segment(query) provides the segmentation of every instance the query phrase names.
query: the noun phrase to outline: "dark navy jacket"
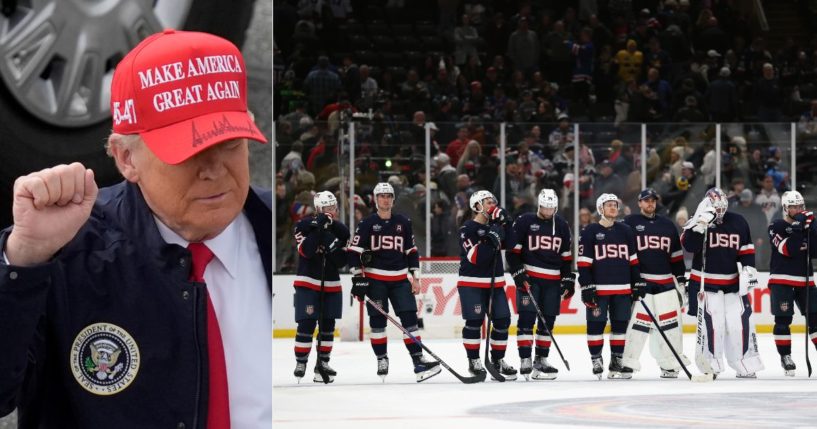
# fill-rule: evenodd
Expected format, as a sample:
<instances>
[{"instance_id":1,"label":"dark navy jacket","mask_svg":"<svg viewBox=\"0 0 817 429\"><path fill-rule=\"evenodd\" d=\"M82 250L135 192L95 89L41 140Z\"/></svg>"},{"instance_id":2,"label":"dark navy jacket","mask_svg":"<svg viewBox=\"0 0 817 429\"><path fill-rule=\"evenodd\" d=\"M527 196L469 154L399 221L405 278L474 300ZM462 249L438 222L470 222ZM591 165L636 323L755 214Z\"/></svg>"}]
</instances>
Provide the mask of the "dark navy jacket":
<instances>
[{"instance_id":1,"label":"dark navy jacket","mask_svg":"<svg viewBox=\"0 0 817 429\"><path fill-rule=\"evenodd\" d=\"M90 218L74 238L49 263L27 268L8 266L0 256L0 416L18 408L19 428L204 428L206 424L208 388L206 316L206 290L204 284L189 282L191 253L181 246L165 243L137 185L123 183L101 190ZM243 210L253 228L268 282L271 289L271 193L251 190ZM0 234L0 244L4 249L9 229ZM97 393L88 389L92 383Z\"/></svg>"}]
</instances>

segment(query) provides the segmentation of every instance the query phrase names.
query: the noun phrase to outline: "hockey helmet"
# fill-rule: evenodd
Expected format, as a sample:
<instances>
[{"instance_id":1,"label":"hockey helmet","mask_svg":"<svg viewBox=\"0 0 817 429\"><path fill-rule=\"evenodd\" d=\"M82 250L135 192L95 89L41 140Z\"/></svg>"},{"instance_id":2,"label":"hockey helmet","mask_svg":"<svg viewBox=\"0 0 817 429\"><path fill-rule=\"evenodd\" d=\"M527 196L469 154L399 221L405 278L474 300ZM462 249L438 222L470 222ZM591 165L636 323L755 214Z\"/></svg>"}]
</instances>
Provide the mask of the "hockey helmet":
<instances>
[{"instance_id":1,"label":"hockey helmet","mask_svg":"<svg viewBox=\"0 0 817 429\"><path fill-rule=\"evenodd\" d=\"M615 201L618 205L619 199L615 194L608 193L604 193L598 197L596 203L597 212L600 216L604 217L603 211L603 207L605 203L611 201Z\"/></svg>"},{"instance_id":2,"label":"hockey helmet","mask_svg":"<svg viewBox=\"0 0 817 429\"><path fill-rule=\"evenodd\" d=\"M390 183L386 182L380 182L374 187L373 194L375 205L378 210L381 209L377 203L377 196L383 194L390 194L394 198L396 198L395 192L393 187Z\"/></svg>"},{"instance_id":3,"label":"hockey helmet","mask_svg":"<svg viewBox=\"0 0 817 429\"><path fill-rule=\"evenodd\" d=\"M792 206L803 206L803 209L805 209L805 203L803 198L801 194L797 191L788 191L784 192L781 198L782 207L785 215L788 213L788 208Z\"/></svg>"},{"instance_id":4,"label":"hockey helmet","mask_svg":"<svg viewBox=\"0 0 817 429\"><path fill-rule=\"evenodd\" d=\"M659 196L657 192L652 188L647 188L643 190L642 190L639 195L639 201L650 198L654 198L656 201L659 200Z\"/></svg>"},{"instance_id":5,"label":"hockey helmet","mask_svg":"<svg viewBox=\"0 0 817 429\"><path fill-rule=\"evenodd\" d=\"M472 194L469 201L469 208L473 211L477 213L483 213L484 209L483 203L485 199L492 199L496 203L496 199L492 193L486 190L481 190L473 193ZM480 205L480 209L475 208L478 203Z\"/></svg>"},{"instance_id":6,"label":"hockey helmet","mask_svg":"<svg viewBox=\"0 0 817 429\"><path fill-rule=\"evenodd\" d=\"M547 208L558 209L558 197L553 189L542 189L538 197L538 203L539 207L543 208Z\"/></svg>"},{"instance_id":7,"label":"hockey helmet","mask_svg":"<svg viewBox=\"0 0 817 429\"><path fill-rule=\"evenodd\" d=\"M323 191L317 193L314 197L313 201L316 212L322 213L324 208L332 206L337 206L337 200L335 196L332 192L327 191Z\"/></svg>"}]
</instances>

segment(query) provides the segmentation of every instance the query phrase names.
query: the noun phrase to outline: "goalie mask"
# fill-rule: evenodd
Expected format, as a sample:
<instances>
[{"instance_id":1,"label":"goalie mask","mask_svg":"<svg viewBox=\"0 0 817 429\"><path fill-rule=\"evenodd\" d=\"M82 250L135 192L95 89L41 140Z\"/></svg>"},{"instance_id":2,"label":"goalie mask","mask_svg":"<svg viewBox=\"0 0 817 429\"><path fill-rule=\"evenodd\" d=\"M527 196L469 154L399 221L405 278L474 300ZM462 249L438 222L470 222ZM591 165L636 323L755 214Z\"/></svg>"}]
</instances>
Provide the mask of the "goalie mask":
<instances>
[{"instance_id":1,"label":"goalie mask","mask_svg":"<svg viewBox=\"0 0 817 429\"><path fill-rule=\"evenodd\" d=\"M797 191L787 191L782 195L781 200L783 211L785 215L788 215L788 209L791 207L795 207L799 206L799 211L805 210L805 203L803 198L801 194Z\"/></svg>"},{"instance_id":2,"label":"goalie mask","mask_svg":"<svg viewBox=\"0 0 817 429\"><path fill-rule=\"evenodd\" d=\"M486 190L481 190L473 193L470 198L469 203L470 209L476 213L484 213L484 205L483 203L485 199L492 199L496 205L497 200L492 193ZM477 204L479 205L479 209L477 209Z\"/></svg>"},{"instance_id":3,"label":"goalie mask","mask_svg":"<svg viewBox=\"0 0 817 429\"><path fill-rule=\"evenodd\" d=\"M314 197L313 201L315 209L317 213L323 213L325 208L333 206L337 207L337 200L333 193L327 191L323 191L317 193Z\"/></svg>"},{"instance_id":4,"label":"goalie mask","mask_svg":"<svg viewBox=\"0 0 817 429\"><path fill-rule=\"evenodd\" d=\"M728 208L729 203L726 194L719 188L715 187L709 189L706 193L706 198L710 200L711 205L715 210L717 222L722 222Z\"/></svg>"}]
</instances>

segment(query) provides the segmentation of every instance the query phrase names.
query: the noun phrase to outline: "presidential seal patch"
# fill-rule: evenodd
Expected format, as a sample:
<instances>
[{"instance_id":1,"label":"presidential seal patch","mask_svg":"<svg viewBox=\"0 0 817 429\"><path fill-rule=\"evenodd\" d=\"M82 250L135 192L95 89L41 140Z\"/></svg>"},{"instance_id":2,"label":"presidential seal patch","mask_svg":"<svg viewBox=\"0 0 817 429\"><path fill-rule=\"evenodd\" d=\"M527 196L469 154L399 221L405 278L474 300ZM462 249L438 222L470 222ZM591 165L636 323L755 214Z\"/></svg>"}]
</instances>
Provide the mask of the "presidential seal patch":
<instances>
[{"instance_id":1,"label":"presidential seal patch","mask_svg":"<svg viewBox=\"0 0 817 429\"><path fill-rule=\"evenodd\" d=\"M78 383L86 390L94 394L106 396L115 394L127 388L134 380L138 372L140 364L140 356L138 346L129 333L120 327L109 323L95 323L82 329L76 337L71 348L70 365L73 375Z\"/></svg>"}]
</instances>

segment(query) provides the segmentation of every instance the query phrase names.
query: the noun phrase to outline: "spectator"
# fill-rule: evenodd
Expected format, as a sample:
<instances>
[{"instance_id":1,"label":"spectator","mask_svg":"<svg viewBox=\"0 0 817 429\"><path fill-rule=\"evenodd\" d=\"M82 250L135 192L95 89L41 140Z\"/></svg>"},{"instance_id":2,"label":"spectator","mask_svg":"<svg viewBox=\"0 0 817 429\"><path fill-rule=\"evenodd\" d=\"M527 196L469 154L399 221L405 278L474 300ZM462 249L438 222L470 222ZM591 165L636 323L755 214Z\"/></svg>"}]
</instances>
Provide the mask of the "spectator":
<instances>
[{"instance_id":1,"label":"spectator","mask_svg":"<svg viewBox=\"0 0 817 429\"><path fill-rule=\"evenodd\" d=\"M467 114L480 116L485 112L488 100L483 90L483 85L478 81L474 81L469 84L470 91L464 100L463 113Z\"/></svg>"},{"instance_id":2,"label":"spectator","mask_svg":"<svg viewBox=\"0 0 817 429\"><path fill-rule=\"evenodd\" d=\"M497 55L502 54L506 52L508 40L512 30L510 28L502 12L498 12L493 15L493 19L490 25L487 26L484 34L492 35L486 39L486 53L487 58L492 58Z\"/></svg>"},{"instance_id":3,"label":"spectator","mask_svg":"<svg viewBox=\"0 0 817 429\"><path fill-rule=\"evenodd\" d=\"M455 43L454 56L455 64L459 66L463 65L469 57L476 56L478 55L477 44L479 37L477 30L470 24L470 17L467 13L462 16L462 25L458 27L454 30L454 45Z\"/></svg>"},{"instance_id":4,"label":"spectator","mask_svg":"<svg viewBox=\"0 0 817 429\"><path fill-rule=\"evenodd\" d=\"M453 85L449 79L448 72L445 68L438 68L436 78L429 86L429 93L434 99L438 99L442 97L454 97L458 95L457 88Z\"/></svg>"},{"instance_id":5,"label":"spectator","mask_svg":"<svg viewBox=\"0 0 817 429\"><path fill-rule=\"evenodd\" d=\"M573 128L570 124L569 117L565 112L558 115L558 127L552 131L549 136L549 145L552 152L556 154L563 152L567 144L574 142Z\"/></svg>"},{"instance_id":6,"label":"spectator","mask_svg":"<svg viewBox=\"0 0 817 429\"><path fill-rule=\"evenodd\" d=\"M653 68L659 70L660 79L664 80L669 79L672 68L672 59L667 51L663 50L660 41L656 36L649 39L648 46L648 50L644 56L644 68L647 69Z\"/></svg>"},{"instance_id":7,"label":"spectator","mask_svg":"<svg viewBox=\"0 0 817 429\"><path fill-rule=\"evenodd\" d=\"M473 178L475 177L480 166L480 160L482 153L480 144L475 140L470 140L467 144L462 154L458 161L456 169L458 174L466 174Z\"/></svg>"},{"instance_id":8,"label":"spectator","mask_svg":"<svg viewBox=\"0 0 817 429\"><path fill-rule=\"evenodd\" d=\"M585 207L581 207L579 211L579 231L580 233L588 226L593 223L593 219L591 211Z\"/></svg>"},{"instance_id":9,"label":"spectator","mask_svg":"<svg viewBox=\"0 0 817 429\"><path fill-rule=\"evenodd\" d=\"M342 87L341 79L337 74L329 70L329 59L325 56L319 56L317 63L317 69L310 72L307 76L304 82L304 88L309 100L309 110L311 115L317 115L323 108L329 100L333 99L335 95Z\"/></svg>"},{"instance_id":10,"label":"spectator","mask_svg":"<svg viewBox=\"0 0 817 429\"><path fill-rule=\"evenodd\" d=\"M467 82L477 82L482 81L484 77L484 73L481 61L479 55L473 54L474 55L469 55L464 66L461 67L461 71L460 75L464 77Z\"/></svg>"},{"instance_id":11,"label":"spectator","mask_svg":"<svg viewBox=\"0 0 817 429\"><path fill-rule=\"evenodd\" d=\"M717 17L711 16L706 19L704 28L699 33L695 44L696 48L702 50L702 51L713 50L720 52L726 52L729 48L729 36L719 27Z\"/></svg>"},{"instance_id":12,"label":"spectator","mask_svg":"<svg viewBox=\"0 0 817 429\"><path fill-rule=\"evenodd\" d=\"M774 185L774 181L771 175L766 175L762 182L762 187L755 199L755 203L761 207L766 217L767 225L780 216L781 207L781 200L777 190Z\"/></svg>"},{"instance_id":13,"label":"spectator","mask_svg":"<svg viewBox=\"0 0 817 429\"><path fill-rule=\"evenodd\" d=\"M639 81L643 61L644 61L643 53L638 49L636 40L628 39L626 45L626 49L619 50L616 56L616 60L619 66L618 74L620 82L626 83L631 80Z\"/></svg>"},{"instance_id":14,"label":"spectator","mask_svg":"<svg viewBox=\"0 0 817 429\"><path fill-rule=\"evenodd\" d=\"M449 156L444 153L440 153L432 158L432 169L431 173L435 182L436 182L440 191L442 191L449 201L453 201L455 195L457 191L457 173L455 168L451 165Z\"/></svg>"},{"instance_id":15,"label":"spectator","mask_svg":"<svg viewBox=\"0 0 817 429\"><path fill-rule=\"evenodd\" d=\"M458 240L457 233L457 229L454 223L454 219L451 215L449 205L444 201L437 201L432 204L431 231L431 256L455 256L457 253L457 244Z\"/></svg>"},{"instance_id":16,"label":"spectator","mask_svg":"<svg viewBox=\"0 0 817 429\"><path fill-rule=\"evenodd\" d=\"M546 69L549 80L557 82L560 85L565 85L570 81L572 72L572 58L569 43L571 36L565 29L564 21L556 21L553 26L553 30L545 36L542 45L547 65Z\"/></svg>"},{"instance_id":17,"label":"spectator","mask_svg":"<svg viewBox=\"0 0 817 429\"><path fill-rule=\"evenodd\" d=\"M647 75L647 79L646 84L655 95L656 99L659 117L658 119L667 118L670 116L671 93L671 88L669 83L661 78L659 70L656 68L649 68Z\"/></svg>"},{"instance_id":18,"label":"spectator","mask_svg":"<svg viewBox=\"0 0 817 429\"><path fill-rule=\"evenodd\" d=\"M676 122L697 123L701 123L707 121L707 116L700 110L698 103L698 98L692 95L686 95L684 106L678 109L672 120Z\"/></svg>"},{"instance_id":19,"label":"spectator","mask_svg":"<svg viewBox=\"0 0 817 429\"><path fill-rule=\"evenodd\" d=\"M783 91L778 80L775 76L774 66L769 63L765 63L762 68L762 77L754 84L754 97L757 107L757 113L759 121L776 123L781 122L783 117L781 109L784 96Z\"/></svg>"},{"instance_id":20,"label":"spectator","mask_svg":"<svg viewBox=\"0 0 817 429\"><path fill-rule=\"evenodd\" d=\"M588 25L592 32L592 37L593 45L600 49L605 46L610 46L613 42L612 33L606 25L599 20L597 14L592 14L588 20Z\"/></svg>"},{"instance_id":21,"label":"spectator","mask_svg":"<svg viewBox=\"0 0 817 429\"><path fill-rule=\"evenodd\" d=\"M810 104L810 110L802 114L799 119L798 128L801 137L808 139L813 139L817 138L817 99L813 99Z\"/></svg>"},{"instance_id":22,"label":"spectator","mask_svg":"<svg viewBox=\"0 0 817 429\"><path fill-rule=\"evenodd\" d=\"M595 54L595 49L592 40L592 34L590 28L585 28L581 30L578 43L571 43L571 53L575 58L572 77L573 99L578 102L585 103L589 102L590 89L593 83L593 77Z\"/></svg>"},{"instance_id":23,"label":"spectator","mask_svg":"<svg viewBox=\"0 0 817 429\"><path fill-rule=\"evenodd\" d=\"M625 189L624 182L622 178L617 174L613 172L613 167L609 160L604 160L598 167L598 175L595 179L594 188L594 193L593 200L597 199L602 193L611 193L617 195L621 195Z\"/></svg>"},{"instance_id":24,"label":"spectator","mask_svg":"<svg viewBox=\"0 0 817 429\"><path fill-rule=\"evenodd\" d=\"M359 69L360 78L361 96L360 104L361 110L366 110L374 106L374 102L378 92L378 82L370 76L370 70L369 66L364 64Z\"/></svg>"},{"instance_id":25,"label":"spectator","mask_svg":"<svg viewBox=\"0 0 817 429\"><path fill-rule=\"evenodd\" d=\"M745 188L745 182L743 178L736 178L732 179L730 189L727 195L731 206L737 204L738 204L742 192Z\"/></svg>"},{"instance_id":26,"label":"spectator","mask_svg":"<svg viewBox=\"0 0 817 429\"><path fill-rule=\"evenodd\" d=\"M731 73L729 68L724 67L720 70L718 79L711 83L705 95L708 110L712 121L719 122L734 122L737 118L738 101L736 85L729 79Z\"/></svg>"},{"instance_id":27,"label":"spectator","mask_svg":"<svg viewBox=\"0 0 817 429\"><path fill-rule=\"evenodd\" d=\"M507 56L513 63L514 67L528 75L535 71L539 65L539 55L540 51L538 35L529 28L528 18L521 18L518 23L518 30L511 34L508 41Z\"/></svg>"}]
</instances>

